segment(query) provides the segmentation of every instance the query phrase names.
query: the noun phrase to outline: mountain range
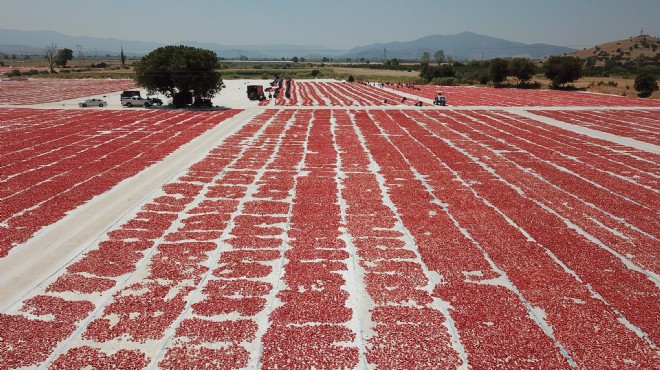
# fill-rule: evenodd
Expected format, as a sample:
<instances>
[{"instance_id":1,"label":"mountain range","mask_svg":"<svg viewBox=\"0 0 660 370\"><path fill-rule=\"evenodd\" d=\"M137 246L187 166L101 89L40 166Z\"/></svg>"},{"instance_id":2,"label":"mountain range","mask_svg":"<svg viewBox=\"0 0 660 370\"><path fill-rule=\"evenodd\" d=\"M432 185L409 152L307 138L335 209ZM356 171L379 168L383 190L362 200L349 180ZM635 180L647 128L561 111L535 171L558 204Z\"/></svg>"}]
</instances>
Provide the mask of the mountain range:
<instances>
[{"instance_id":1,"label":"mountain range","mask_svg":"<svg viewBox=\"0 0 660 370\"><path fill-rule=\"evenodd\" d=\"M345 58L375 60L396 58L402 60L418 60L425 51L432 55L439 50L443 50L446 56L459 60L473 60L520 56L535 59L574 52L575 49L545 44L526 44L469 32L464 32L454 35L432 35L405 42L375 43L356 47L349 50L341 50L312 45L292 45L288 44L270 45L223 45L212 43L202 43L194 41L183 41L175 44L187 45L215 51L219 56L230 59L242 56L252 59L262 58L267 59L289 58L296 56L308 59L335 58ZM55 43L60 48L68 48L74 51L74 56L98 57L117 56L123 48L124 54L130 57L137 57L145 55L157 48L166 45L161 43L81 36L72 36L52 31L28 31L0 29L0 53L8 55L43 55L46 46Z\"/></svg>"}]
</instances>

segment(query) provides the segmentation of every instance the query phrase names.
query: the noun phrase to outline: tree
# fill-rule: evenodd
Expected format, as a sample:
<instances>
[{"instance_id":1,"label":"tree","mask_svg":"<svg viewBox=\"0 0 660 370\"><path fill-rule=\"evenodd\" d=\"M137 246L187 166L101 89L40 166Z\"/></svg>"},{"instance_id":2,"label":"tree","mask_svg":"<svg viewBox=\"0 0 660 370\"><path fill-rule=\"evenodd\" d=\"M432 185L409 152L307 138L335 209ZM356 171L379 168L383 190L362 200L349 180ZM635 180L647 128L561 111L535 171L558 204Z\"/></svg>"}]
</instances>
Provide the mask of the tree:
<instances>
[{"instance_id":1,"label":"tree","mask_svg":"<svg viewBox=\"0 0 660 370\"><path fill-rule=\"evenodd\" d=\"M514 58L509 61L508 66L509 74L515 77L518 81L519 85L528 81L531 79L535 72L535 67L534 63L530 60L526 58Z\"/></svg>"},{"instance_id":2,"label":"tree","mask_svg":"<svg viewBox=\"0 0 660 370\"><path fill-rule=\"evenodd\" d=\"M508 75L509 75L509 71L508 67L509 65L508 61L502 58L496 58L491 60L489 65L488 72L489 77L491 81L492 81L496 84L500 84L505 81Z\"/></svg>"},{"instance_id":3,"label":"tree","mask_svg":"<svg viewBox=\"0 0 660 370\"><path fill-rule=\"evenodd\" d=\"M439 50L435 52L434 57L435 62L439 65L445 62L445 55L443 50Z\"/></svg>"},{"instance_id":4,"label":"tree","mask_svg":"<svg viewBox=\"0 0 660 370\"><path fill-rule=\"evenodd\" d=\"M420 73L420 77L427 82L429 82L435 78L450 77L455 77L455 72L452 66L447 64L444 64L440 66L428 66L422 69Z\"/></svg>"},{"instance_id":5,"label":"tree","mask_svg":"<svg viewBox=\"0 0 660 370\"><path fill-rule=\"evenodd\" d=\"M124 66L126 61L126 57L124 53L123 46L122 44L121 48L120 57L121 66Z\"/></svg>"},{"instance_id":6,"label":"tree","mask_svg":"<svg viewBox=\"0 0 660 370\"><path fill-rule=\"evenodd\" d=\"M312 77L315 78L319 76L320 72L321 71L317 69L313 69L311 72Z\"/></svg>"},{"instance_id":7,"label":"tree","mask_svg":"<svg viewBox=\"0 0 660 370\"><path fill-rule=\"evenodd\" d=\"M638 94L638 97L645 98L649 97L655 91L660 89L657 82L655 76L649 73L641 73L636 76L634 83L634 87Z\"/></svg>"},{"instance_id":8,"label":"tree","mask_svg":"<svg viewBox=\"0 0 660 370\"><path fill-rule=\"evenodd\" d=\"M209 50L185 46L164 46L153 51L139 61L135 67L135 80L137 84L151 91L159 92L172 97L175 106L182 107L192 102L193 97L196 103L208 98L212 98L222 87L222 83L220 73L214 71L220 67L216 53Z\"/></svg>"},{"instance_id":9,"label":"tree","mask_svg":"<svg viewBox=\"0 0 660 370\"><path fill-rule=\"evenodd\" d=\"M383 64L386 68L387 67L399 66L400 64L399 60L396 58L386 60Z\"/></svg>"},{"instance_id":10,"label":"tree","mask_svg":"<svg viewBox=\"0 0 660 370\"><path fill-rule=\"evenodd\" d=\"M553 88L556 88L567 83L573 82L581 77L582 69L582 63L579 58L566 56L551 56L544 62L543 67L545 76L552 81Z\"/></svg>"},{"instance_id":11,"label":"tree","mask_svg":"<svg viewBox=\"0 0 660 370\"><path fill-rule=\"evenodd\" d=\"M299 58L296 56L295 56L290 60L294 63L298 63L299 62Z\"/></svg>"},{"instance_id":12,"label":"tree","mask_svg":"<svg viewBox=\"0 0 660 370\"><path fill-rule=\"evenodd\" d=\"M47 60L49 68L50 73L54 73L55 71L53 67L55 63L55 57L58 51L57 46L55 43L51 43L50 45L46 46L45 53L45 59Z\"/></svg>"},{"instance_id":13,"label":"tree","mask_svg":"<svg viewBox=\"0 0 660 370\"><path fill-rule=\"evenodd\" d=\"M430 56L429 52L424 52L422 55L421 60L421 64L424 65L428 65L430 62Z\"/></svg>"},{"instance_id":14,"label":"tree","mask_svg":"<svg viewBox=\"0 0 660 370\"><path fill-rule=\"evenodd\" d=\"M73 52L71 49L65 48L64 49L60 49L55 56L54 60L55 64L60 66L61 67L65 67L68 61L73 59Z\"/></svg>"}]
</instances>

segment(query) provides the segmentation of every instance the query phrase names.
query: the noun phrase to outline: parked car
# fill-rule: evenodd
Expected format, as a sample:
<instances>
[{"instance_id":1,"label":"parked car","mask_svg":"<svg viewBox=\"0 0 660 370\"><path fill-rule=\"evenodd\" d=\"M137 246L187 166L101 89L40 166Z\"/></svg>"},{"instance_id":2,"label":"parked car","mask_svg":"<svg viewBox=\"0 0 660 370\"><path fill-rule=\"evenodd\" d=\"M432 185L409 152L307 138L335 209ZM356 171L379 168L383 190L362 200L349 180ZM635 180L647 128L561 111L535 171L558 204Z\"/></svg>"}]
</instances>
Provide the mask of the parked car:
<instances>
[{"instance_id":1,"label":"parked car","mask_svg":"<svg viewBox=\"0 0 660 370\"><path fill-rule=\"evenodd\" d=\"M108 104L105 100L94 98L90 98L92 99L86 99L86 100L79 103L79 107L83 107L94 106L103 107L108 105Z\"/></svg>"},{"instance_id":2,"label":"parked car","mask_svg":"<svg viewBox=\"0 0 660 370\"><path fill-rule=\"evenodd\" d=\"M162 106L163 105L163 101L159 98L155 97L147 97L147 99L151 101L152 105Z\"/></svg>"},{"instance_id":3,"label":"parked car","mask_svg":"<svg viewBox=\"0 0 660 370\"><path fill-rule=\"evenodd\" d=\"M133 96L129 98L121 98L121 104L124 106L129 107L138 106L149 107L152 105L152 101L148 99L145 99L139 96Z\"/></svg>"}]
</instances>

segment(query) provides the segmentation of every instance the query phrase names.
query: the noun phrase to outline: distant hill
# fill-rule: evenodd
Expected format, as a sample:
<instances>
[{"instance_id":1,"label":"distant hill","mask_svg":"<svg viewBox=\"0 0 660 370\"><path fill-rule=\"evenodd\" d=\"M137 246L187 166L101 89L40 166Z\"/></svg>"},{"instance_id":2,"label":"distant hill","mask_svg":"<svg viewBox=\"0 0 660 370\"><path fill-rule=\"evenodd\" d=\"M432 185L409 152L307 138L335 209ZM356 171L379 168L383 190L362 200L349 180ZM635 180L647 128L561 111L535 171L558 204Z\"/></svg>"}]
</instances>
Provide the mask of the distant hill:
<instances>
[{"instance_id":1,"label":"distant hill","mask_svg":"<svg viewBox=\"0 0 660 370\"><path fill-rule=\"evenodd\" d=\"M464 32L454 35L433 35L406 42L379 43L355 47L342 56L357 59L363 58L368 59L388 59L395 58L407 60L418 60L424 52L429 52L431 56L438 50L443 50L446 56L450 56L457 60L471 60L490 59L498 57L527 57L533 59L540 59L552 55L561 55L575 51L575 49L559 46L543 44L526 44L469 32Z\"/></svg>"},{"instance_id":2,"label":"distant hill","mask_svg":"<svg viewBox=\"0 0 660 370\"><path fill-rule=\"evenodd\" d=\"M179 44L215 51L220 57L233 58L243 56L250 58L262 58L277 59L283 57L289 59L295 56L308 58L311 55L320 55L333 58L345 52L344 50L338 50L316 45L300 45L282 44L260 45L223 45L212 43L204 43L193 41L184 41Z\"/></svg>"},{"instance_id":3,"label":"distant hill","mask_svg":"<svg viewBox=\"0 0 660 370\"><path fill-rule=\"evenodd\" d=\"M60 48L68 48L74 51L74 56L78 55L79 50L86 56L118 56L123 46L125 55L132 57L145 55L166 44L131 40L123 40L111 38L77 37L51 31L27 31L0 29L0 53L23 55L38 55L43 54L46 46L54 42ZM193 41L183 41L175 43L189 46L202 48L214 51L221 57L232 58L243 56L250 58L291 58L295 56L304 56L310 54L316 54L331 57L335 57L346 51L342 50L335 50L319 46L307 46L280 44L276 45L223 45L212 43L204 43ZM78 48L79 44L83 49Z\"/></svg>"},{"instance_id":4,"label":"distant hill","mask_svg":"<svg viewBox=\"0 0 660 370\"><path fill-rule=\"evenodd\" d=\"M116 39L112 38L80 37L71 36L57 32L49 31L26 31L18 30L0 29L0 52L7 54L24 54L28 55L43 54L46 46L55 43L60 48L68 48L74 51L74 56L77 56L79 51L88 56L103 56L107 55L118 56L123 45L125 55L130 56L138 56L147 54L151 51L163 45L162 44L149 42ZM83 48L77 48L78 44Z\"/></svg>"},{"instance_id":5,"label":"distant hill","mask_svg":"<svg viewBox=\"0 0 660 370\"><path fill-rule=\"evenodd\" d=\"M575 49L544 44L525 44L468 32L464 32L456 35L434 35L407 42L382 43L356 47L347 51L332 49L321 46L278 44L280 45L225 45L187 41L176 43L215 51L220 57L233 58L244 56L251 59L260 58L276 59L283 58L289 59L294 56L319 59L323 57L380 60L384 57L411 60L418 60L425 51L432 55L438 50L443 50L446 55L458 60L471 59L475 60L520 56L538 59L551 55L558 55L574 52ZM68 48L74 51L74 57L80 53L88 57L118 56L122 47L126 56L133 57L144 55L165 44L132 40L124 40L112 38L77 37L51 31L27 31L0 29L0 53L23 55L41 55L47 46L55 42L59 48Z\"/></svg>"},{"instance_id":6,"label":"distant hill","mask_svg":"<svg viewBox=\"0 0 660 370\"><path fill-rule=\"evenodd\" d=\"M660 38L647 35L642 35L635 37L631 37L627 39L610 42L595 46L595 47L574 52L570 55L585 59L591 57L597 57L602 59L617 58L621 58L622 61L635 60L642 56L650 58L655 58L660 52Z\"/></svg>"}]
</instances>

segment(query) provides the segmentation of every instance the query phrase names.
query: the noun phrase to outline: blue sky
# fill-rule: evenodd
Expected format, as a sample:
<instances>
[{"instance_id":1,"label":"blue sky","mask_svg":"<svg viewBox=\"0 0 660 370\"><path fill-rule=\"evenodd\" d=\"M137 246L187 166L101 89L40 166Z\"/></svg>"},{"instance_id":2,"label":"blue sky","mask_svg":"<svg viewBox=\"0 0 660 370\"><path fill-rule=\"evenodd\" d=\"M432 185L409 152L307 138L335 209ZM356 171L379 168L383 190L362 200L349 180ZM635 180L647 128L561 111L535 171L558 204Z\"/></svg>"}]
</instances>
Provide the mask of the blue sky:
<instances>
[{"instance_id":1,"label":"blue sky","mask_svg":"<svg viewBox=\"0 0 660 370\"><path fill-rule=\"evenodd\" d=\"M645 34L660 36L660 0L351 0L186 0L61 0L0 0L0 28L26 30L51 30L74 36L87 36L172 43L190 40L223 44L281 44L314 45L343 49L379 42L408 41L432 34L448 35L468 31L525 43L545 43L572 47L578 49L592 47L598 44L638 35L643 27Z\"/></svg>"}]
</instances>

